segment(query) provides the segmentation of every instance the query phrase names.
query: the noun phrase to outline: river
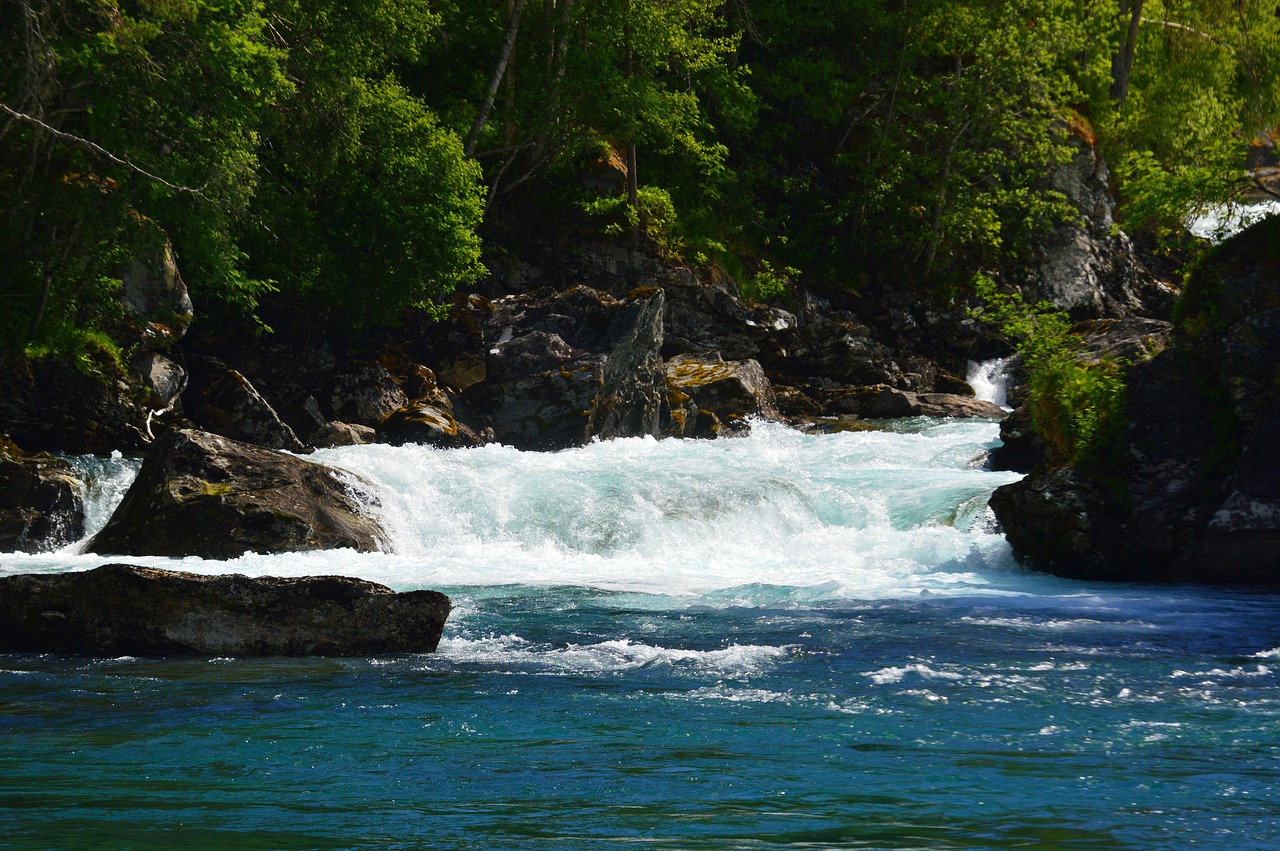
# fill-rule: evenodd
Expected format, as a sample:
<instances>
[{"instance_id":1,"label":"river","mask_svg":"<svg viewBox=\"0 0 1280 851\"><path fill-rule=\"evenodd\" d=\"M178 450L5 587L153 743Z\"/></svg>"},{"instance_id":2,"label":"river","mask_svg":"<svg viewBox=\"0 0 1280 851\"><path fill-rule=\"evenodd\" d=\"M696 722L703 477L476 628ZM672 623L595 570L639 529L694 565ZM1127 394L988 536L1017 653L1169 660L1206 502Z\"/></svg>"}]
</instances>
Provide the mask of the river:
<instances>
[{"instance_id":1,"label":"river","mask_svg":"<svg viewBox=\"0 0 1280 851\"><path fill-rule=\"evenodd\" d=\"M1031 573L1015 564L985 505L990 491L1018 475L984 471L981 457L998 439L994 423L915 419L881 430L815 436L763 422L741 439L702 441L624 439L557 453L369 446L325 450L312 457L374 481L391 531L392 552L249 555L230 561L128 559L187 571L283 575L337 573L448 593L456 604L438 654L392 658L168 659L0 656L0 848L318 848L554 849L1009 848L1064 849L1274 848L1280 845L1280 596L1237 589L1079 583ZM137 468L137 460L79 459L97 472L90 525L100 526ZM71 547L51 554L4 554L0 573L77 570L104 563Z\"/></svg>"}]
</instances>

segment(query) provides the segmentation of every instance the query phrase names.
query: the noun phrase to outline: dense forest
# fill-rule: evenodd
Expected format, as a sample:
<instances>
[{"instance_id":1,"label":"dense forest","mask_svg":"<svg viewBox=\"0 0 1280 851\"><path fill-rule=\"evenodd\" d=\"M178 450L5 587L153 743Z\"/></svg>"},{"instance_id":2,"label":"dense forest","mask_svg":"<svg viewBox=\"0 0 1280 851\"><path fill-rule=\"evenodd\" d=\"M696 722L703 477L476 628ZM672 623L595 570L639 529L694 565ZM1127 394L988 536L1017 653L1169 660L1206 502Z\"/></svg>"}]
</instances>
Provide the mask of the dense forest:
<instances>
[{"instance_id":1,"label":"dense forest","mask_svg":"<svg viewBox=\"0 0 1280 851\"><path fill-rule=\"evenodd\" d=\"M1110 164L1126 227L1169 237L1194 208L1226 202L1256 188L1244 168L1247 147L1277 124L1280 107L1280 9L1270 0L442 0L2 0L0 20L0 321L5 350L111 353L122 269L138 254L169 242L203 316L253 323L267 295L298 303L355 332L392 321L407 305L437 305L483 276L486 241L523 218L577 222L693 265L725 269L758 298L776 297L794 282L855 290L872 274L920 287L969 287L978 271L1016 263L1031 236L1076 213L1044 178L1081 141L1098 145Z\"/></svg>"}]
</instances>

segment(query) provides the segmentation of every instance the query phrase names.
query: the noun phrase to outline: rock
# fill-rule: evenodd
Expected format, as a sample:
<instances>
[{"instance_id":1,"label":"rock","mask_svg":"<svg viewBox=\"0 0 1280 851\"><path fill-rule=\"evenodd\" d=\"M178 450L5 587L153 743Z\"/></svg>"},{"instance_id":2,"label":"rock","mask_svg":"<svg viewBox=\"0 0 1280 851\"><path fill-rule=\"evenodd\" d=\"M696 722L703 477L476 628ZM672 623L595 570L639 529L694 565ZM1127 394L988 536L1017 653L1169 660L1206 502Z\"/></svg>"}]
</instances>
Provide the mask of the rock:
<instances>
[{"instance_id":1,"label":"rock","mask_svg":"<svg viewBox=\"0 0 1280 851\"><path fill-rule=\"evenodd\" d=\"M1068 577L1280 585L1280 294L1275 257L1280 247L1280 220L1266 220L1225 243L1203 261L1189 280L1171 342L1145 346L1123 372L1128 406L1123 441L1101 460L1082 461L1075 469L1039 470L1020 482L998 489L991 504L1018 556L1029 565ZM1073 534L1060 533L1067 523Z\"/></svg>"},{"instance_id":2,"label":"rock","mask_svg":"<svg viewBox=\"0 0 1280 851\"><path fill-rule=\"evenodd\" d=\"M1045 462L1048 456L1048 449L1044 442L1034 430L1028 407L1021 405L1000 422L1000 436L1001 444L992 450L988 458L988 468L994 471L1010 471L1028 473Z\"/></svg>"},{"instance_id":3,"label":"rock","mask_svg":"<svg viewBox=\"0 0 1280 851\"><path fill-rule=\"evenodd\" d=\"M0 652L75 653L101 656L214 654L222 656L342 656L435 652L451 607L449 598L435 591L395 592L379 584L341 576L284 578L231 575L208 576L112 563L89 571L57 574L26 574L0 578Z\"/></svg>"},{"instance_id":4,"label":"rock","mask_svg":"<svg viewBox=\"0 0 1280 851\"><path fill-rule=\"evenodd\" d=\"M900 390L881 384L849 389L838 398L836 408L841 412L869 418L893 418L919 416L977 418L1003 420L1009 413L993 403L966 396L942 393L916 393Z\"/></svg>"},{"instance_id":5,"label":"rock","mask_svg":"<svg viewBox=\"0 0 1280 851\"><path fill-rule=\"evenodd\" d=\"M378 426L377 437L379 441L395 445L412 444L425 444L443 448L462 448L480 446L492 439L492 431L485 435L477 433L465 423L459 422L450 409L422 403L413 403L398 409L387 415Z\"/></svg>"},{"instance_id":6,"label":"rock","mask_svg":"<svg viewBox=\"0 0 1280 851\"><path fill-rule=\"evenodd\" d=\"M1069 161L1050 169L1049 186L1063 194L1079 213L1081 218L1061 225L1033 242L1035 258L1023 290L1028 304L1047 300L1076 319L1140 315L1166 317L1170 314L1177 294L1170 286L1151 277L1138 263L1130 238L1114 226L1115 199L1111 193L1109 171L1095 142L1082 127L1068 137L1076 152Z\"/></svg>"},{"instance_id":7,"label":"rock","mask_svg":"<svg viewBox=\"0 0 1280 851\"><path fill-rule=\"evenodd\" d=\"M89 541L86 550L91 553L229 559L250 551L266 553L343 548L372 552L383 548L385 535L378 520L370 514L378 506L369 483L352 474L311 463L287 454L193 430L176 430L159 439L148 452L138 476L105 527Z\"/></svg>"},{"instance_id":8,"label":"rock","mask_svg":"<svg viewBox=\"0 0 1280 851\"><path fill-rule=\"evenodd\" d=\"M87 484L70 464L47 453L31 454L25 452L6 438L0 437L0 551L7 552L19 551L36 552L56 549L79 540L84 534L84 500Z\"/></svg>"},{"instance_id":9,"label":"rock","mask_svg":"<svg viewBox=\"0 0 1280 851\"><path fill-rule=\"evenodd\" d=\"M114 450L135 451L143 449L150 439L147 433L148 410L138 402L141 395L115 364L104 359L97 364L98 372L83 371L67 360L54 356L30 358L20 355L12 355L0 361L0 423L14 441L29 451L47 451L77 454L107 454Z\"/></svg>"},{"instance_id":10,"label":"rock","mask_svg":"<svg viewBox=\"0 0 1280 851\"><path fill-rule=\"evenodd\" d=\"M121 276L123 302L130 317L140 326L144 343L149 347L160 347L174 343L183 336L194 317L194 310L188 290L178 270L173 248L168 239L161 237L150 247L140 252L123 271Z\"/></svg>"},{"instance_id":11,"label":"rock","mask_svg":"<svg viewBox=\"0 0 1280 851\"><path fill-rule=\"evenodd\" d=\"M330 381L326 398L335 419L376 428L385 416L407 404L409 399L396 377L383 365L375 361L348 363L337 370Z\"/></svg>"},{"instance_id":12,"label":"rock","mask_svg":"<svg viewBox=\"0 0 1280 851\"><path fill-rule=\"evenodd\" d=\"M290 427L281 420L274 409L241 373L233 369L226 369L200 395L200 407L195 417L212 432L237 440L273 449L282 449L294 452L305 452L306 448Z\"/></svg>"},{"instance_id":13,"label":"rock","mask_svg":"<svg viewBox=\"0 0 1280 851\"><path fill-rule=\"evenodd\" d=\"M494 301L485 329L488 348L485 381L474 385L463 395L470 405L490 420L497 440L524 449L558 449L584 445L592 439L657 434L666 403L661 357L663 292L641 289L623 301L587 287L575 287L557 294L510 297Z\"/></svg>"},{"instance_id":14,"label":"rock","mask_svg":"<svg viewBox=\"0 0 1280 851\"><path fill-rule=\"evenodd\" d=\"M835 309L830 302L810 293L801 295L801 304L795 327L780 330L777 352L765 357L764 363L770 371L807 380L821 379L843 385L866 385L883 384L907 390L932 390L935 375L926 369L927 375L909 374L900 367L901 357L890 348L873 339L870 330L849 313Z\"/></svg>"},{"instance_id":15,"label":"rock","mask_svg":"<svg viewBox=\"0 0 1280 851\"><path fill-rule=\"evenodd\" d=\"M725 361L716 353L698 357L681 355L666 362L665 371L675 425L670 432L680 436L714 436L742 426L746 419L755 416L776 420L782 419L775 405L772 388L760 365L755 360Z\"/></svg>"},{"instance_id":16,"label":"rock","mask_svg":"<svg viewBox=\"0 0 1280 851\"><path fill-rule=\"evenodd\" d=\"M377 442L377 431L369 426L332 421L321 427L309 437L309 443L318 448L327 448L340 446L363 445Z\"/></svg>"},{"instance_id":17,"label":"rock","mask_svg":"<svg viewBox=\"0 0 1280 851\"><path fill-rule=\"evenodd\" d=\"M166 357L155 352L144 351L137 354L130 362L130 366L145 392L144 404L153 411L166 411L172 409L178 402L188 383L188 373L178 364Z\"/></svg>"}]
</instances>

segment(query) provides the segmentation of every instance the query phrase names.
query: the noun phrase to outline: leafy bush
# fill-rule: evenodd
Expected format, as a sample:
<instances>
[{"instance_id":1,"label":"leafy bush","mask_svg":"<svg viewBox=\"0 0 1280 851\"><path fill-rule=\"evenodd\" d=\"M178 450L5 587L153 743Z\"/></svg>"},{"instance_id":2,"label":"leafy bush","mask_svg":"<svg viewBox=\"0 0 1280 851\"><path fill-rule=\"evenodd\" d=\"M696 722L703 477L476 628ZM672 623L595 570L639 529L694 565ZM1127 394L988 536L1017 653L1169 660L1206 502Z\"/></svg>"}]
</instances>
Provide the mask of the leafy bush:
<instances>
[{"instance_id":1,"label":"leafy bush","mask_svg":"<svg viewBox=\"0 0 1280 851\"><path fill-rule=\"evenodd\" d=\"M1108 359L1094 360L1085 355L1082 337L1073 330L1067 315L1046 302L1028 306L1019 293L1004 293L990 277L980 274L975 277L975 289L984 306L975 313L1016 341L1028 378L1028 408L1035 431L1049 447L1057 463L1077 465L1105 463L1122 444L1126 399L1121 363Z\"/></svg>"}]
</instances>

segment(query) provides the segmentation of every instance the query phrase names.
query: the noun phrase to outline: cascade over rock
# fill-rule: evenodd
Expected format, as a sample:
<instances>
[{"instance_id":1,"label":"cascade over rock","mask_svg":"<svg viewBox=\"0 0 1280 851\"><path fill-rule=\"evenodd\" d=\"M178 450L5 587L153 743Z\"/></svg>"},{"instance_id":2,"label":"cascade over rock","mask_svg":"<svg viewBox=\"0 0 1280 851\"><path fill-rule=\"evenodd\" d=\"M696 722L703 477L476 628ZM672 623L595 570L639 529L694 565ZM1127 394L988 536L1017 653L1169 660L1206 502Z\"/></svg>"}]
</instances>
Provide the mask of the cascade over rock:
<instances>
[{"instance_id":1,"label":"cascade over rock","mask_svg":"<svg viewBox=\"0 0 1280 851\"><path fill-rule=\"evenodd\" d=\"M213 654L224 656L319 655L343 656L434 652L452 605L447 596L433 591L395 592L383 585L349 577L319 576L297 578L251 577L236 574L210 576L111 563L89 571L46 575L25 574L0 578L0 652L77 653L103 656Z\"/></svg>"},{"instance_id":2,"label":"cascade over rock","mask_svg":"<svg viewBox=\"0 0 1280 851\"><path fill-rule=\"evenodd\" d=\"M998 489L990 502L1018 556L1034 567L1067 576L1114 579L1172 580L1280 584L1280 274L1280 219L1267 219L1216 248L1189 279L1170 347L1149 346L1123 374L1128 398L1123 451L1110 453L1110 463L1034 472L1023 481Z\"/></svg>"},{"instance_id":3,"label":"cascade over rock","mask_svg":"<svg viewBox=\"0 0 1280 851\"><path fill-rule=\"evenodd\" d=\"M371 486L354 475L306 461L288 454L194 430L174 430L152 445L135 481L104 528L86 544L88 553L232 559L249 551L265 553L344 548L366 551L378 551L385 536L378 520L369 513L377 507Z\"/></svg>"}]
</instances>

